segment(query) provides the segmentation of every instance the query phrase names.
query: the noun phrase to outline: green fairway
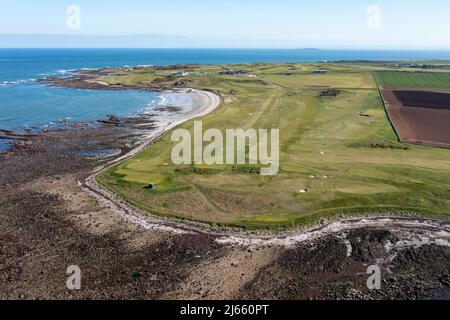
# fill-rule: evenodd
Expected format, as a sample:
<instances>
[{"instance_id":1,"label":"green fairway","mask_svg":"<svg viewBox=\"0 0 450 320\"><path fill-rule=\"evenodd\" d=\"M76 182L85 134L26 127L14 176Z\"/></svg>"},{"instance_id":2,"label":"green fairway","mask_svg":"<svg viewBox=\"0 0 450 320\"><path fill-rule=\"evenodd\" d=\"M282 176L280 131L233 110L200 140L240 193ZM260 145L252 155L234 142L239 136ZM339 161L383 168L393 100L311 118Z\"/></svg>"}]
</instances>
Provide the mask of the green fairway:
<instances>
[{"instance_id":1,"label":"green fairway","mask_svg":"<svg viewBox=\"0 0 450 320\"><path fill-rule=\"evenodd\" d=\"M258 64L230 66L234 69L245 69L250 76L219 75L220 66L190 66L191 71L206 73L201 76L185 76L190 80L189 87L212 90L223 96L225 103L219 110L203 118L204 129L215 128L223 131L230 128L279 128L281 148L280 174L265 178L244 167L223 165L217 166L174 166L171 161L172 142L169 134L136 156L100 174L97 179L104 187L149 213L216 224L254 228L290 227L318 221L323 218L358 213L418 213L436 215L450 215L450 150L407 145L399 142L386 116L371 69L327 64ZM377 80L384 85L425 86L444 87L445 83L450 83L450 76L443 74L416 74L392 72L376 72ZM145 74L122 76L113 80L130 84L154 79L156 70ZM340 88L337 97L322 98L319 93L328 88ZM144 188L150 182L159 184L157 190L148 190ZM312 74L318 68L330 70L327 74ZM180 126L191 131L194 123L190 121Z\"/></svg>"},{"instance_id":2,"label":"green fairway","mask_svg":"<svg viewBox=\"0 0 450 320\"><path fill-rule=\"evenodd\" d=\"M398 88L437 88L450 89L450 73L442 73L420 72L406 72L384 71L382 72L376 72L375 75L377 81L379 85L383 87Z\"/></svg>"}]
</instances>

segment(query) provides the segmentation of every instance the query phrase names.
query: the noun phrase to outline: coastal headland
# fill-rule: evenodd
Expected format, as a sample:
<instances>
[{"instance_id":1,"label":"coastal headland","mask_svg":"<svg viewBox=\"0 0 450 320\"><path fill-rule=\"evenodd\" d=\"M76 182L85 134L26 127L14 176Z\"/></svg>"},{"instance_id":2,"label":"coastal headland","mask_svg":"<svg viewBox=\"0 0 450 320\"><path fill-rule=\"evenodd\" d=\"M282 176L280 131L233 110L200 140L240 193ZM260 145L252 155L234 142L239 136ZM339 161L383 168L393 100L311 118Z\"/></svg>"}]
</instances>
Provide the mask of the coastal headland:
<instances>
[{"instance_id":1,"label":"coastal headland","mask_svg":"<svg viewBox=\"0 0 450 320\"><path fill-rule=\"evenodd\" d=\"M399 141L388 119L373 76L373 68L407 73L408 69L382 65L366 66L331 64L253 64L234 66L186 66L107 69L85 72L71 78L45 80L53 85L85 89L126 90L168 90L192 93L196 106L190 113L176 116L168 123L158 123L151 115L122 119L111 117L94 128L81 124L71 129L46 132L32 137L23 137L12 152L0 154L2 180L1 191L1 298L69 298L226 299L240 298L309 299L356 299L449 298L450 227L448 223L449 193L449 150L415 145ZM170 162L170 138L164 134L176 127L192 129L192 120L200 116L208 127L279 128L282 133L282 171L276 178L264 178L245 167L204 167L178 171ZM67 291L65 286L67 265L78 264L83 272L83 291ZM383 291L370 291L366 285L367 265L380 265L383 275ZM154 192L142 188L151 181L160 187Z\"/></svg>"}]
</instances>

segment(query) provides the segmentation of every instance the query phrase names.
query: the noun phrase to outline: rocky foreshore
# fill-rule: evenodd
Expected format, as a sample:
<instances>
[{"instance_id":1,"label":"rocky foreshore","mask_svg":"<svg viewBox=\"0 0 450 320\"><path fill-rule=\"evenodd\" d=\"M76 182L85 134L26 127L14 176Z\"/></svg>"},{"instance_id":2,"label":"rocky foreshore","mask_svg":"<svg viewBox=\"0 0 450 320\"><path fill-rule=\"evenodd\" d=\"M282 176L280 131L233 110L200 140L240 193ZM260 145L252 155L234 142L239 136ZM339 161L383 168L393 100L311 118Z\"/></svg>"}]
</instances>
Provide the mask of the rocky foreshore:
<instances>
[{"instance_id":1,"label":"rocky foreshore","mask_svg":"<svg viewBox=\"0 0 450 320\"><path fill-rule=\"evenodd\" d=\"M45 83L53 86L60 87L81 89L94 90L137 90L152 91L156 92L173 89L178 87L182 87L188 84L189 80L182 76L178 76L167 78L159 78L140 86L134 85L125 85L121 83L112 83L104 80L101 78L114 76L127 75L120 69L95 69L93 70L76 70L72 71L73 75L66 77L50 77L39 79L38 82Z\"/></svg>"}]
</instances>

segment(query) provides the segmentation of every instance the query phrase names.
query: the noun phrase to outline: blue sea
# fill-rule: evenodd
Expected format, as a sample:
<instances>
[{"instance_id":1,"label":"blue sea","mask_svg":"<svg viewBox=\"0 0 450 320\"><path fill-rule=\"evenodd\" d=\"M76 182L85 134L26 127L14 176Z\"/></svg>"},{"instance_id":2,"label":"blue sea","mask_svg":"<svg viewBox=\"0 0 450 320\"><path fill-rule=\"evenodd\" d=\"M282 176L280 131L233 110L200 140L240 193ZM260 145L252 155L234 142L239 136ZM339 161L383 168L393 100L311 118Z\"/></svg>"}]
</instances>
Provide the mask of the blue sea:
<instances>
[{"instance_id":1,"label":"blue sea","mask_svg":"<svg viewBox=\"0 0 450 320\"><path fill-rule=\"evenodd\" d=\"M420 59L450 59L450 51L360 51L338 50L277 50L201 49L0 49L0 129L19 130L41 130L46 127L56 124L62 120L79 121L95 121L108 115L129 116L151 110L163 100L172 98L165 94L137 91L99 91L55 88L36 82L36 79L51 76L70 76L70 71L85 68L118 67L126 65L140 65L145 64L162 65L192 63L207 64L231 64L255 62L303 62L349 60L397 60ZM0 150L5 148L5 144L0 141Z\"/></svg>"}]
</instances>

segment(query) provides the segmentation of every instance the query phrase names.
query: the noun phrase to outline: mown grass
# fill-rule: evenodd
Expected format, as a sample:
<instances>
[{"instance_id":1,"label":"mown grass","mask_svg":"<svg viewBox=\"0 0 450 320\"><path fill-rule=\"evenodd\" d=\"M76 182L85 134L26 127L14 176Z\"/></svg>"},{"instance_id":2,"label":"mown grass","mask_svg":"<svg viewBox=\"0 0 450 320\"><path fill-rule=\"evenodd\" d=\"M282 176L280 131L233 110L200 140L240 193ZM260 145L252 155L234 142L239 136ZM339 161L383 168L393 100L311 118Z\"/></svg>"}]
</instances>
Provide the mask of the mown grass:
<instances>
[{"instance_id":1,"label":"mown grass","mask_svg":"<svg viewBox=\"0 0 450 320\"><path fill-rule=\"evenodd\" d=\"M375 75L377 82L381 87L404 88L439 88L450 89L450 73L422 72L404 72L386 71L381 72L376 72Z\"/></svg>"},{"instance_id":2,"label":"mown grass","mask_svg":"<svg viewBox=\"0 0 450 320\"><path fill-rule=\"evenodd\" d=\"M298 64L250 64L231 67L235 69L245 69L257 77L225 76L216 74L222 67L198 66L202 71L211 72L205 76L190 77L192 87L219 92L224 98L224 107L203 118L204 129L215 128L222 130L233 128L280 128L281 172L274 177L264 177L257 174L258 167L225 165L211 166L180 167L172 164L170 157L173 144L170 140L170 133L138 155L100 174L97 178L99 183L141 209L153 214L226 226L249 228L286 228L317 222L323 219L360 213L411 213L443 217L450 215L450 150L408 145L399 142L385 114L371 71L336 65ZM320 98L320 91L327 87L342 88L340 94L334 98ZM328 68L333 71L325 75L311 75L311 69ZM157 191L143 189L150 183L158 183ZM191 131L194 123L190 121L180 126ZM282 75L289 70L297 75ZM140 81L131 77L126 82ZM299 193L303 189L307 189L308 193Z\"/></svg>"}]
</instances>

